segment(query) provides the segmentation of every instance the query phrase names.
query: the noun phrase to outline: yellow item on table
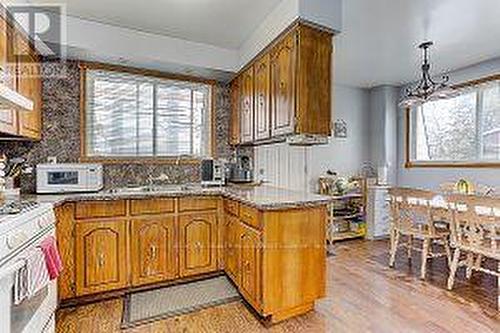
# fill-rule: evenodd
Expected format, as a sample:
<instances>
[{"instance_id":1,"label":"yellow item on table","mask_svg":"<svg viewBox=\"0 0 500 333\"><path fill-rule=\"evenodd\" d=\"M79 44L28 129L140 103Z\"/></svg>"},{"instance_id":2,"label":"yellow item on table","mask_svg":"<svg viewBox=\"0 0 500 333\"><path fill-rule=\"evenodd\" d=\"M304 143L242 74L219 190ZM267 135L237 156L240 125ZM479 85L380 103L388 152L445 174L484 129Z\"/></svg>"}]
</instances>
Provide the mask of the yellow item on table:
<instances>
[{"instance_id":1,"label":"yellow item on table","mask_svg":"<svg viewBox=\"0 0 500 333\"><path fill-rule=\"evenodd\" d=\"M474 193L474 186L471 182L464 179L460 179L456 184L456 191L461 194L464 194L469 195Z\"/></svg>"}]
</instances>

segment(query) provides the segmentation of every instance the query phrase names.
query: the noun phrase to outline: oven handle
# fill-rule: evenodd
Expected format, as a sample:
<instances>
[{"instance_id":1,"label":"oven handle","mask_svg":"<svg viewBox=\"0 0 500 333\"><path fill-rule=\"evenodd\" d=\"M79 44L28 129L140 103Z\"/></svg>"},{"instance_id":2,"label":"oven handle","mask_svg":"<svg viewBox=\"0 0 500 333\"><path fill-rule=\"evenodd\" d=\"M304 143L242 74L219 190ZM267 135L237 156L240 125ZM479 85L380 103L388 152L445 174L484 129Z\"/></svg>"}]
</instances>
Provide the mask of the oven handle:
<instances>
[{"instance_id":1,"label":"oven handle","mask_svg":"<svg viewBox=\"0 0 500 333\"><path fill-rule=\"evenodd\" d=\"M0 268L0 279L2 279L8 275L10 275L22 268L25 264L25 260L19 260L14 264L4 268Z\"/></svg>"}]
</instances>

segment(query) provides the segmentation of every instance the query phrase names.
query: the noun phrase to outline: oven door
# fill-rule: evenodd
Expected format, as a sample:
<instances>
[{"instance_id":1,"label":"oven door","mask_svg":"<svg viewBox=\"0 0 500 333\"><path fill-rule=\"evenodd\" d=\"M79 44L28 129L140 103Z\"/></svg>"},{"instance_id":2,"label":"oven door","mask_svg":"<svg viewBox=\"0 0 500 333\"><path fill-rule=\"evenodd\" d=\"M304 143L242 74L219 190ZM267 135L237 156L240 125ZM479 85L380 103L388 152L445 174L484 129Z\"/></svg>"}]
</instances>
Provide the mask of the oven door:
<instances>
[{"instance_id":1,"label":"oven door","mask_svg":"<svg viewBox=\"0 0 500 333\"><path fill-rule=\"evenodd\" d=\"M53 332L54 316L57 305L57 280L50 281L34 296L29 299L24 300L21 304L15 305L13 301L13 289L15 271L22 266L22 259L25 254L37 244L34 244L6 263L0 269L0 327L2 332L23 333ZM53 229L49 235L54 232ZM37 239L43 239L43 236Z\"/></svg>"}]
</instances>

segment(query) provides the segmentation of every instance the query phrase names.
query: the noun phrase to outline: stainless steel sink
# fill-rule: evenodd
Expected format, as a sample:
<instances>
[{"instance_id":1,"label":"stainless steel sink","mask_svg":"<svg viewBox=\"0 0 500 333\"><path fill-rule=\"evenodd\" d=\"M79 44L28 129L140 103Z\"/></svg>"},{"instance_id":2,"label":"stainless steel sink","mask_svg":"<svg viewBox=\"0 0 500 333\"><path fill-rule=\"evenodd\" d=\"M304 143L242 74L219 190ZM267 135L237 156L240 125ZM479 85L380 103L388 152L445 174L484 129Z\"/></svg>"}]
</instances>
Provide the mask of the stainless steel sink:
<instances>
[{"instance_id":1,"label":"stainless steel sink","mask_svg":"<svg viewBox=\"0 0 500 333\"><path fill-rule=\"evenodd\" d=\"M180 192L192 190L201 189L201 185L193 184L176 184L172 185L153 185L141 186L129 187L115 188L107 190L106 193L114 194L127 193L134 193L147 192L151 193L162 192L166 193L171 192Z\"/></svg>"}]
</instances>

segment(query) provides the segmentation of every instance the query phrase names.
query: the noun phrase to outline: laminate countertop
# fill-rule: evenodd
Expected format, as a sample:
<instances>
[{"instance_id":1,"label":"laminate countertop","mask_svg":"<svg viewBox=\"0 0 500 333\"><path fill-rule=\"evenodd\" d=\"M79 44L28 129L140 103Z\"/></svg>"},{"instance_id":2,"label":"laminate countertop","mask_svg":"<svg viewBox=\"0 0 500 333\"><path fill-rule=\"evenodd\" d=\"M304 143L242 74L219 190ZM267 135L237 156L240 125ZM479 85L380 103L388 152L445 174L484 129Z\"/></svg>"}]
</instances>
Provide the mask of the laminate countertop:
<instances>
[{"instance_id":1,"label":"laminate countertop","mask_svg":"<svg viewBox=\"0 0 500 333\"><path fill-rule=\"evenodd\" d=\"M170 186L122 188L101 191L96 193L74 193L51 195L53 194L23 195L21 199L33 200L42 203L51 203L55 206L61 205L67 202L90 201L98 200L137 199L156 197L174 197L197 196L220 196L238 201L261 210L279 210L291 208L311 207L323 205L333 202L331 197L286 189L266 185L256 186L232 186L205 188L198 185L174 185Z\"/></svg>"}]
</instances>

